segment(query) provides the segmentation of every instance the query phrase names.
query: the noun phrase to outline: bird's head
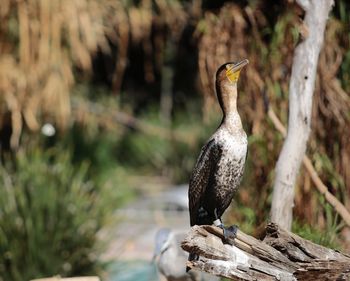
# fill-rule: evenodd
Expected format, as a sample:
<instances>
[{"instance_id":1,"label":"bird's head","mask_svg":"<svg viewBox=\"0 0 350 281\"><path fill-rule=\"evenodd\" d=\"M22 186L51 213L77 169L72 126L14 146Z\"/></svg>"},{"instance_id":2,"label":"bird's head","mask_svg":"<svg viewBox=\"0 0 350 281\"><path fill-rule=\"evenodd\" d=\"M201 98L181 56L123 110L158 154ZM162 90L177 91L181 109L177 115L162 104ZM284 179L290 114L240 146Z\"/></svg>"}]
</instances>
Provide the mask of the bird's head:
<instances>
[{"instance_id":1,"label":"bird's head","mask_svg":"<svg viewBox=\"0 0 350 281\"><path fill-rule=\"evenodd\" d=\"M224 64L219 67L216 73L216 90L219 103L225 115L230 112L236 111L237 99L237 82L239 78L242 68L250 62L246 59L245 59L237 63L230 62Z\"/></svg>"},{"instance_id":2,"label":"bird's head","mask_svg":"<svg viewBox=\"0 0 350 281\"><path fill-rule=\"evenodd\" d=\"M236 84L238 80L240 75L241 69L249 63L250 62L246 59L245 59L237 63L231 62L229 62L224 64L219 67L216 73L216 82L222 84Z\"/></svg>"},{"instance_id":3,"label":"bird's head","mask_svg":"<svg viewBox=\"0 0 350 281\"><path fill-rule=\"evenodd\" d=\"M169 238L171 234L171 230L167 228L161 228L161 229L157 231L155 239L155 246L154 253L152 259L152 261L154 261L166 250L169 245Z\"/></svg>"}]
</instances>

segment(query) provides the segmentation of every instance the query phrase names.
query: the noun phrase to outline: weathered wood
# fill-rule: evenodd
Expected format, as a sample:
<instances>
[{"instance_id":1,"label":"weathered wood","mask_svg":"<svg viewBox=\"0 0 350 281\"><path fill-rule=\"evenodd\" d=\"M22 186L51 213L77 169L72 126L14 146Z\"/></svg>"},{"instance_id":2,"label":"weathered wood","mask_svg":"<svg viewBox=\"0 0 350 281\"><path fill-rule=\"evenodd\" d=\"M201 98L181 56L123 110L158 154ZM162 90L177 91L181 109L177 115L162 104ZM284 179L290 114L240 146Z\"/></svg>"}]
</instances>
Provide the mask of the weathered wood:
<instances>
[{"instance_id":1,"label":"weathered wood","mask_svg":"<svg viewBox=\"0 0 350 281\"><path fill-rule=\"evenodd\" d=\"M181 246L185 251L196 254L200 256L199 260L187 262L187 266L194 269L198 269L212 274L236 280L309 280L350 280L350 257L337 251L320 246L280 228L275 224L271 223L266 228L267 235L263 241L257 239L246 234L239 230L235 239L230 239L224 243L222 229L214 226L193 226Z\"/></svg>"},{"instance_id":2,"label":"weathered wood","mask_svg":"<svg viewBox=\"0 0 350 281\"><path fill-rule=\"evenodd\" d=\"M294 274L297 280L310 281L323 280L327 280L332 281L330 280L338 281L343 280L350 281L350 267L348 262L330 261L313 261L312 263L300 264L301 268L297 270Z\"/></svg>"},{"instance_id":3,"label":"weathered wood","mask_svg":"<svg viewBox=\"0 0 350 281\"><path fill-rule=\"evenodd\" d=\"M321 246L310 241L304 239L295 234L278 227L278 225L273 223L269 223L266 228L266 237L264 238L264 242L278 250L288 257L288 259L300 262L306 262L314 260L334 260L339 261L350 262L350 256L328 248Z\"/></svg>"}]
</instances>

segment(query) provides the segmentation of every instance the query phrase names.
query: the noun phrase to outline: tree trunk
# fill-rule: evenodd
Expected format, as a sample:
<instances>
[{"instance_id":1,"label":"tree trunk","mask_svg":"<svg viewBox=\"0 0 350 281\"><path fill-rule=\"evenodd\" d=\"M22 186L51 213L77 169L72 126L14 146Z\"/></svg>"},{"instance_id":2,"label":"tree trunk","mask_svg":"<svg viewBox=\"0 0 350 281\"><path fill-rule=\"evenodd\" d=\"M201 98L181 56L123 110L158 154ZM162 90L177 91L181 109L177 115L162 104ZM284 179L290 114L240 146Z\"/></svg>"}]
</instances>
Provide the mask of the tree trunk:
<instances>
[{"instance_id":1,"label":"tree trunk","mask_svg":"<svg viewBox=\"0 0 350 281\"><path fill-rule=\"evenodd\" d=\"M290 230L292 222L292 212L294 204L294 187L301 162L305 153L307 140L309 136L311 119L312 101L319 54L323 43L324 32L328 15L333 4L333 0L297 0L298 3L305 11L304 27L306 39L299 44L295 50L292 69L289 91L289 111L288 132L276 166L276 175L275 179L271 211L271 220L277 223L284 228Z\"/></svg>"}]
</instances>

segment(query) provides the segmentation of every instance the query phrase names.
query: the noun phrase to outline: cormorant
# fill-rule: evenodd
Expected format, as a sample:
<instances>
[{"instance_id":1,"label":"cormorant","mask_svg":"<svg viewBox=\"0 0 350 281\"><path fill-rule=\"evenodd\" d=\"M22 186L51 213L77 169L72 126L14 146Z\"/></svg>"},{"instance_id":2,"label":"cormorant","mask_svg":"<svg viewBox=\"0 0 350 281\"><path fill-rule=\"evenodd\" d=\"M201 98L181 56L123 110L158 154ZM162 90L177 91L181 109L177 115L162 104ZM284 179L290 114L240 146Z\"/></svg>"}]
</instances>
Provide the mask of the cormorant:
<instances>
[{"instance_id":1,"label":"cormorant","mask_svg":"<svg viewBox=\"0 0 350 281\"><path fill-rule=\"evenodd\" d=\"M162 228L157 231L155 241L155 249L153 259L156 263L158 269L161 274L165 277L167 281L219 281L221 278L203 272L195 271L187 273L183 265L187 259L187 254L181 247L181 242L186 238L186 233L177 231L173 231L167 228Z\"/></svg>"},{"instance_id":2,"label":"cormorant","mask_svg":"<svg viewBox=\"0 0 350 281\"><path fill-rule=\"evenodd\" d=\"M218 101L223 112L223 118L221 124L205 145L203 146L191 176L189 184L189 202L190 222L191 226L196 225L209 225L213 224L223 228L225 237L231 235L235 236L237 229L236 225L226 229L222 224L221 217L232 201L233 196L241 181L243 173L247 152L247 136L242 126L241 119L237 110L237 82L239 78L241 69L248 64L248 60L246 59L236 63L231 62L226 63L219 67L216 73L216 90ZM193 260L199 257L190 253L189 260Z\"/></svg>"}]
</instances>

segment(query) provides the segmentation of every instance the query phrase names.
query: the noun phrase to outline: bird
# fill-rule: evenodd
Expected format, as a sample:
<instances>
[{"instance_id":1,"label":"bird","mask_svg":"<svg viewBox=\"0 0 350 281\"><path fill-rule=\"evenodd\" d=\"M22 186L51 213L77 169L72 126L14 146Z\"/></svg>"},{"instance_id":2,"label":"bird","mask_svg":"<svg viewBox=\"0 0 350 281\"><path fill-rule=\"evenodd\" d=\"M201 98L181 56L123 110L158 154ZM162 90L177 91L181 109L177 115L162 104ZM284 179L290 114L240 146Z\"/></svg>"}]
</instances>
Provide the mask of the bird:
<instances>
[{"instance_id":1,"label":"bird","mask_svg":"<svg viewBox=\"0 0 350 281\"><path fill-rule=\"evenodd\" d=\"M221 65L216 72L215 83L217 98L223 114L222 120L219 126L202 148L189 180L189 188L188 192L190 220L190 225L209 225L213 224L224 229L224 237L236 237L237 226L224 227L221 218L223 214L230 204L237 189L242 179L247 153L247 148L248 144L247 135L243 128L240 116L237 109L237 99L238 95L237 84L242 68L246 66L249 62L246 58L238 63L230 62ZM190 254L189 261L199 259L198 255Z\"/></svg>"},{"instance_id":2,"label":"bird","mask_svg":"<svg viewBox=\"0 0 350 281\"><path fill-rule=\"evenodd\" d=\"M168 281L219 281L221 278L202 272L186 272L184 265L187 259L187 253L181 248L180 244L184 239L187 233L172 230L168 228L162 228L157 231L155 238L155 247L154 254L152 260L156 261L157 267L160 273L165 276Z\"/></svg>"}]
</instances>

